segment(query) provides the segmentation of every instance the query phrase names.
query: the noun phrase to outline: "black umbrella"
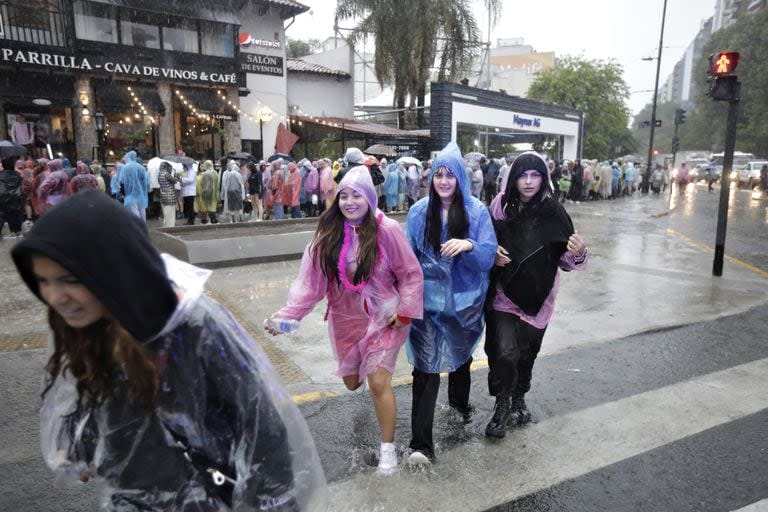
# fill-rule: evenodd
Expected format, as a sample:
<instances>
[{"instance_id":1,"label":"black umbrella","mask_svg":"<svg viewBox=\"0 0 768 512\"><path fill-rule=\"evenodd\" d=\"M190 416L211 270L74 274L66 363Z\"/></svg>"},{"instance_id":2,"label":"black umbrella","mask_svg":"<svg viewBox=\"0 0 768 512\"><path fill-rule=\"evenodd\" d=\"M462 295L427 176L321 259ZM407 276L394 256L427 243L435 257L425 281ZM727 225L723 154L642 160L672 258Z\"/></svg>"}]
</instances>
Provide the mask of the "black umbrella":
<instances>
[{"instance_id":1,"label":"black umbrella","mask_svg":"<svg viewBox=\"0 0 768 512\"><path fill-rule=\"evenodd\" d=\"M294 162L294 160L290 155L283 153L276 153L272 155L267 159L268 162L272 162L280 158L287 162Z\"/></svg>"},{"instance_id":2,"label":"black umbrella","mask_svg":"<svg viewBox=\"0 0 768 512\"><path fill-rule=\"evenodd\" d=\"M193 165L194 161L191 157L174 155L162 156L161 159L171 162L175 163L179 163L185 166L190 167Z\"/></svg>"},{"instance_id":3,"label":"black umbrella","mask_svg":"<svg viewBox=\"0 0 768 512\"><path fill-rule=\"evenodd\" d=\"M231 153L227 153L226 157L230 159L239 160L255 160L255 159L250 153L242 152L229 152Z\"/></svg>"},{"instance_id":4,"label":"black umbrella","mask_svg":"<svg viewBox=\"0 0 768 512\"><path fill-rule=\"evenodd\" d=\"M0 158L5 158L16 157L26 155L27 151L25 147L8 140L2 140L0 143Z\"/></svg>"}]
</instances>

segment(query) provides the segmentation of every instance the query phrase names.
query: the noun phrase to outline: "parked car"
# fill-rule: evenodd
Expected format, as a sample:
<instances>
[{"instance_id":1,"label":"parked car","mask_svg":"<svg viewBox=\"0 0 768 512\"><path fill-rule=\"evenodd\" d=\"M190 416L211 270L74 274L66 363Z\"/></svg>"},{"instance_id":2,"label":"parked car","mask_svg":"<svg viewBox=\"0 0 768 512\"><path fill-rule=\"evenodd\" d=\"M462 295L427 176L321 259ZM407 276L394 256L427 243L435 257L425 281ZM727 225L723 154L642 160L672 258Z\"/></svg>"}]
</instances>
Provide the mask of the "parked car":
<instances>
[{"instance_id":1,"label":"parked car","mask_svg":"<svg viewBox=\"0 0 768 512\"><path fill-rule=\"evenodd\" d=\"M738 170L738 185L752 189L760 183L760 172L763 166L768 165L768 161L764 160L753 160L746 165L745 167Z\"/></svg>"}]
</instances>

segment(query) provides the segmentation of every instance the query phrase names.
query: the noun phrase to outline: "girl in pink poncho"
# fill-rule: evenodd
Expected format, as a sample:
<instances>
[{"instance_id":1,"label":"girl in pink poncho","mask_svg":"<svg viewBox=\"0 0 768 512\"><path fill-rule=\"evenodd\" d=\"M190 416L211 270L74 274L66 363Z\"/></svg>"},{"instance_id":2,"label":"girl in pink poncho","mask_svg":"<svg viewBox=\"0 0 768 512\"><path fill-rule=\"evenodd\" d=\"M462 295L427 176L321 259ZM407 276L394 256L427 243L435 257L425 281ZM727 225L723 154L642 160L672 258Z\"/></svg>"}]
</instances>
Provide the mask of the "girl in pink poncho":
<instances>
[{"instance_id":1,"label":"girl in pink poncho","mask_svg":"<svg viewBox=\"0 0 768 512\"><path fill-rule=\"evenodd\" d=\"M286 306L271 317L301 320L321 300L327 296L329 332L338 368L336 372L349 390L356 390L367 379L381 432L381 452L378 469L380 474L390 474L398 467L394 441L396 405L391 382L397 356L408 335L410 319L421 319L423 312L423 278L421 268L399 224L376 209L377 196L367 167L359 166L349 170L339 185L339 191L332 205L320 218L314 239L305 249L298 276L290 288ZM267 327L268 332L278 334L276 329Z\"/></svg>"}]
</instances>

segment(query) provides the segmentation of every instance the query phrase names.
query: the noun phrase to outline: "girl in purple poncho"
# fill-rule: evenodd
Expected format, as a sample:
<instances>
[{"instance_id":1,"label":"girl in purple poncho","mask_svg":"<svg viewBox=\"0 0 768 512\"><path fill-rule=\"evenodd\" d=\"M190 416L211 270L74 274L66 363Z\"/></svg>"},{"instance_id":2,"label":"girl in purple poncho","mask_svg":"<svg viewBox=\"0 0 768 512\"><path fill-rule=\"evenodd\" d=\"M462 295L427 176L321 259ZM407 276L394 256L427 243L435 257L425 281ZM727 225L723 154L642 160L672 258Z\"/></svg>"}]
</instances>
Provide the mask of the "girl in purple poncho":
<instances>
[{"instance_id":1,"label":"girl in purple poncho","mask_svg":"<svg viewBox=\"0 0 768 512\"><path fill-rule=\"evenodd\" d=\"M391 382L397 356L408 335L410 320L423 317L423 278L421 268L399 224L376 209L377 197L368 169L362 165L349 170L339 185L339 191L331 206L320 218L315 236L304 252L298 276L290 288L286 306L271 317L301 320L323 297L328 299L327 317L333 351L338 364L337 372L349 390L356 390L367 379L381 432L381 452L378 468L380 474L390 474L398 467L394 441L396 405ZM276 328L266 327L273 334L280 333Z\"/></svg>"}]
</instances>

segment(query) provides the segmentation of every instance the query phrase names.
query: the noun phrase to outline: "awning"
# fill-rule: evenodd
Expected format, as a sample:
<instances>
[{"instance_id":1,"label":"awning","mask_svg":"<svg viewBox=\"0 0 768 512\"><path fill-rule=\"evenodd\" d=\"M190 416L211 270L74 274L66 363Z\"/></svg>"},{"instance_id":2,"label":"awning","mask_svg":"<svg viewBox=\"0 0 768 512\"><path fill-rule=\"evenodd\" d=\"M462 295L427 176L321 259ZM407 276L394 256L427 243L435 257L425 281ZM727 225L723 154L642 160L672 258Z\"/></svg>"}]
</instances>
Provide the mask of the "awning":
<instances>
[{"instance_id":1,"label":"awning","mask_svg":"<svg viewBox=\"0 0 768 512\"><path fill-rule=\"evenodd\" d=\"M166 109L154 85L141 84L117 80L103 80L93 79L92 84L97 108L105 112L113 112L140 111L143 107L149 115L156 114L165 115Z\"/></svg>"},{"instance_id":2,"label":"awning","mask_svg":"<svg viewBox=\"0 0 768 512\"><path fill-rule=\"evenodd\" d=\"M236 25L240 25L239 13L235 11L232 0L219 0L215 1L205 0L168 0L161 2L154 0L89 0L95 2L120 7L153 12L160 14L177 16L186 18L203 20Z\"/></svg>"},{"instance_id":3,"label":"awning","mask_svg":"<svg viewBox=\"0 0 768 512\"><path fill-rule=\"evenodd\" d=\"M335 117L327 117L307 115L292 117L292 120L301 121L312 124L342 129L346 131L372 135L383 135L397 137L414 137L423 136L412 131L404 130L384 125L372 123L357 119L350 119Z\"/></svg>"},{"instance_id":4,"label":"awning","mask_svg":"<svg viewBox=\"0 0 768 512\"><path fill-rule=\"evenodd\" d=\"M207 114L225 116L219 118L224 118L233 120L237 119L238 113L235 107L231 106L213 89L186 87L174 87L174 95L178 90L180 94L189 103L195 107L198 112Z\"/></svg>"},{"instance_id":5,"label":"awning","mask_svg":"<svg viewBox=\"0 0 768 512\"><path fill-rule=\"evenodd\" d=\"M61 107L72 107L75 100L73 77L68 75L23 72L19 73L4 71L0 75L0 98L5 102L20 105L32 105L34 100L48 100L51 105Z\"/></svg>"}]
</instances>

